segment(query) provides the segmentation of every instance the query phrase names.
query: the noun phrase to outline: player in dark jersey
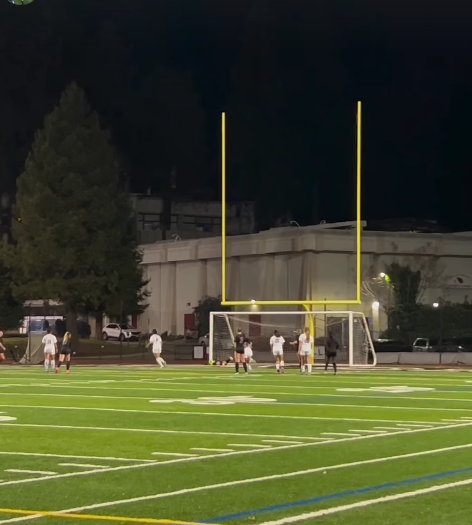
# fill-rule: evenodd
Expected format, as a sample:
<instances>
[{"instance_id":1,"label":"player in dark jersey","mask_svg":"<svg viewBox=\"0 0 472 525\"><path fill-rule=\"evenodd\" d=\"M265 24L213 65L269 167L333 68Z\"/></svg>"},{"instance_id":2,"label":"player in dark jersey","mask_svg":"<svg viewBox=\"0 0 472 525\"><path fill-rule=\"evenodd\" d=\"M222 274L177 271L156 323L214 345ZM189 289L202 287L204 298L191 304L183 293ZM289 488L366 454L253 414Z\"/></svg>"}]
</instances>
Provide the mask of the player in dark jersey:
<instances>
[{"instance_id":1,"label":"player in dark jersey","mask_svg":"<svg viewBox=\"0 0 472 525\"><path fill-rule=\"evenodd\" d=\"M71 336L70 332L65 332L63 339L59 358L57 366L55 372L57 374L62 363L66 360L66 374L70 373L71 348Z\"/></svg>"},{"instance_id":2,"label":"player in dark jersey","mask_svg":"<svg viewBox=\"0 0 472 525\"><path fill-rule=\"evenodd\" d=\"M6 349L3 344L2 341L3 333L4 332L0 331L0 364L4 361L6 360L5 353Z\"/></svg>"},{"instance_id":3,"label":"player in dark jersey","mask_svg":"<svg viewBox=\"0 0 472 525\"><path fill-rule=\"evenodd\" d=\"M239 365L242 364L247 375L248 371L245 356L244 354L245 348L244 344L246 340L246 337L241 328L238 328L238 331L234 340L235 346L235 364L236 374L239 374Z\"/></svg>"},{"instance_id":4,"label":"player in dark jersey","mask_svg":"<svg viewBox=\"0 0 472 525\"><path fill-rule=\"evenodd\" d=\"M297 330L299 331L295 332L294 339L293 341L288 344L292 345L296 349L297 353L298 362L300 371L301 373L302 367L302 358L299 351L299 341L300 337L303 333L304 332L300 329Z\"/></svg>"},{"instance_id":5,"label":"player in dark jersey","mask_svg":"<svg viewBox=\"0 0 472 525\"><path fill-rule=\"evenodd\" d=\"M327 337L325 341L325 360L326 358L325 367L325 371L329 370L328 369L329 363L331 361L333 365L334 373L336 376L337 372L337 366L336 362L337 352L339 345L331 332L329 332Z\"/></svg>"}]
</instances>

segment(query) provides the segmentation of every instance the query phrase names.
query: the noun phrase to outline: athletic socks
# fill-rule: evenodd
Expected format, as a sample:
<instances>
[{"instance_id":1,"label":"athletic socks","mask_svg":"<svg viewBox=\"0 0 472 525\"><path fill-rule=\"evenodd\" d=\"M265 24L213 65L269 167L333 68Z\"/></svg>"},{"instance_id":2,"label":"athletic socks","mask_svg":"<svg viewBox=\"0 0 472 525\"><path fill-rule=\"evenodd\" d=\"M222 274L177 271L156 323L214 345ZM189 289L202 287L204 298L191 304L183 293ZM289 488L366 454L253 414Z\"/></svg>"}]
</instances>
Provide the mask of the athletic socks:
<instances>
[{"instance_id":1,"label":"athletic socks","mask_svg":"<svg viewBox=\"0 0 472 525\"><path fill-rule=\"evenodd\" d=\"M279 363L276 363L276 369L278 373L280 369L280 367Z\"/></svg>"},{"instance_id":2,"label":"athletic socks","mask_svg":"<svg viewBox=\"0 0 472 525\"><path fill-rule=\"evenodd\" d=\"M243 363L243 365L246 375L248 372L247 364L245 363Z\"/></svg>"},{"instance_id":3,"label":"athletic socks","mask_svg":"<svg viewBox=\"0 0 472 525\"><path fill-rule=\"evenodd\" d=\"M44 362L44 366L46 373L49 369L49 361L45 360Z\"/></svg>"},{"instance_id":4,"label":"athletic socks","mask_svg":"<svg viewBox=\"0 0 472 525\"><path fill-rule=\"evenodd\" d=\"M284 361L281 361L280 363L280 367L281 373L284 373Z\"/></svg>"},{"instance_id":5,"label":"athletic socks","mask_svg":"<svg viewBox=\"0 0 472 525\"><path fill-rule=\"evenodd\" d=\"M312 365L310 364L308 364L308 373L311 374L312 372Z\"/></svg>"},{"instance_id":6,"label":"athletic socks","mask_svg":"<svg viewBox=\"0 0 472 525\"><path fill-rule=\"evenodd\" d=\"M235 368L237 375L239 372L239 363L237 363L239 362L235 363Z\"/></svg>"},{"instance_id":7,"label":"athletic socks","mask_svg":"<svg viewBox=\"0 0 472 525\"><path fill-rule=\"evenodd\" d=\"M252 371L253 370L251 365L250 364L246 365L248 366L248 369L251 373Z\"/></svg>"},{"instance_id":8,"label":"athletic socks","mask_svg":"<svg viewBox=\"0 0 472 525\"><path fill-rule=\"evenodd\" d=\"M333 363L334 373L336 376L337 372L337 364L335 363Z\"/></svg>"}]
</instances>

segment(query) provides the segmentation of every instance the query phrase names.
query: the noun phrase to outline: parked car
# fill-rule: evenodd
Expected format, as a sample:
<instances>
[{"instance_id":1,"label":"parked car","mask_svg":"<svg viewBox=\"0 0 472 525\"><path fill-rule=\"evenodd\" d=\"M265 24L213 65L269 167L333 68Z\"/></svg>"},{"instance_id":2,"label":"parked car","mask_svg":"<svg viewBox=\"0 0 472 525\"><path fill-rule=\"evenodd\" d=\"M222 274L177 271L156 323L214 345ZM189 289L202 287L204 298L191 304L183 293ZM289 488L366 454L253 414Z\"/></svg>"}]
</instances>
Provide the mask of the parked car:
<instances>
[{"instance_id":1,"label":"parked car","mask_svg":"<svg viewBox=\"0 0 472 525\"><path fill-rule=\"evenodd\" d=\"M459 346L459 350L462 352L472 352L472 337L461 337L463 338L458 338Z\"/></svg>"},{"instance_id":2,"label":"parked car","mask_svg":"<svg viewBox=\"0 0 472 525\"><path fill-rule=\"evenodd\" d=\"M104 340L112 339L116 339L122 341L139 340L140 335L140 331L131 327L127 324L109 323L104 327L102 332L102 336Z\"/></svg>"},{"instance_id":3,"label":"parked car","mask_svg":"<svg viewBox=\"0 0 472 525\"><path fill-rule=\"evenodd\" d=\"M418 338L414 341L413 346L413 352L431 352L458 353L463 351L460 343L460 339L454 338L444 338L440 343L438 338L428 338L424 337L422 338Z\"/></svg>"}]
</instances>

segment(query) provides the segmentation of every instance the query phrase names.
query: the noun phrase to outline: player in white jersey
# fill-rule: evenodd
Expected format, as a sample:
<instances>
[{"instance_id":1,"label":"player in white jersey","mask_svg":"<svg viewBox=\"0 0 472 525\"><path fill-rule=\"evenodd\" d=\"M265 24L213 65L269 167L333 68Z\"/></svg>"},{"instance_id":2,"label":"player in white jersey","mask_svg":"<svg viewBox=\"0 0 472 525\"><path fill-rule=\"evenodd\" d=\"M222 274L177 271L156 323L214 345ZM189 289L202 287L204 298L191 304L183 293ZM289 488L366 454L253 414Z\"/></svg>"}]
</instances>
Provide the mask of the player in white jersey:
<instances>
[{"instance_id":1,"label":"player in white jersey","mask_svg":"<svg viewBox=\"0 0 472 525\"><path fill-rule=\"evenodd\" d=\"M55 335L51 333L51 328L47 327L47 334L43 337L42 342L44 346L44 357L45 355L44 366L46 372L50 369L55 371L55 356L58 352L57 339Z\"/></svg>"},{"instance_id":2,"label":"player in white jersey","mask_svg":"<svg viewBox=\"0 0 472 525\"><path fill-rule=\"evenodd\" d=\"M277 330L275 330L273 335L270 340L270 344L271 350L275 358L276 363L276 367L277 373L284 373L284 363L283 346L286 340L279 334Z\"/></svg>"},{"instance_id":3,"label":"player in white jersey","mask_svg":"<svg viewBox=\"0 0 472 525\"><path fill-rule=\"evenodd\" d=\"M311 336L309 328L305 328L304 332L299 338L299 353L301 366L300 369L300 373L303 374L306 370L310 375L312 372L312 365L308 363L308 356L312 353L312 349L314 344L314 340L313 336Z\"/></svg>"},{"instance_id":4,"label":"player in white jersey","mask_svg":"<svg viewBox=\"0 0 472 525\"><path fill-rule=\"evenodd\" d=\"M153 329L148 345L152 345L152 351L157 362L162 369L167 363L161 358L162 348L162 338L157 334L157 330Z\"/></svg>"},{"instance_id":5,"label":"player in white jersey","mask_svg":"<svg viewBox=\"0 0 472 525\"><path fill-rule=\"evenodd\" d=\"M5 353L6 348L4 346L2 343L1 338L3 337L3 333L4 332L0 331L0 364L4 361L6 360Z\"/></svg>"},{"instance_id":6,"label":"player in white jersey","mask_svg":"<svg viewBox=\"0 0 472 525\"><path fill-rule=\"evenodd\" d=\"M244 356L247 367L249 372L252 372L252 368L250 364L253 356L252 343L249 338L246 338L243 343L244 349Z\"/></svg>"}]
</instances>

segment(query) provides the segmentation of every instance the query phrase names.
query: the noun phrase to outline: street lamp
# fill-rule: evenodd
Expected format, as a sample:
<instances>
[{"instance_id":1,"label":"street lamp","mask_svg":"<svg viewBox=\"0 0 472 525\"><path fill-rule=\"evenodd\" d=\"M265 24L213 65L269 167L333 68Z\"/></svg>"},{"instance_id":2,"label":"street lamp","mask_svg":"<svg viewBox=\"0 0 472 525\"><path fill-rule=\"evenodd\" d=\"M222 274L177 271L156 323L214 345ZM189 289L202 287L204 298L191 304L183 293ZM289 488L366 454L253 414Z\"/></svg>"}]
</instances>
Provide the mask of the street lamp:
<instances>
[{"instance_id":1,"label":"street lamp","mask_svg":"<svg viewBox=\"0 0 472 525\"><path fill-rule=\"evenodd\" d=\"M432 306L435 308L438 308L439 307L439 303L438 302L434 302Z\"/></svg>"},{"instance_id":2,"label":"street lamp","mask_svg":"<svg viewBox=\"0 0 472 525\"><path fill-rule=\"evenodd\" d=\"M387 275L383 272L380 273L380 278L384 279L386 276Z\"/></svg>"}]
</instances>

